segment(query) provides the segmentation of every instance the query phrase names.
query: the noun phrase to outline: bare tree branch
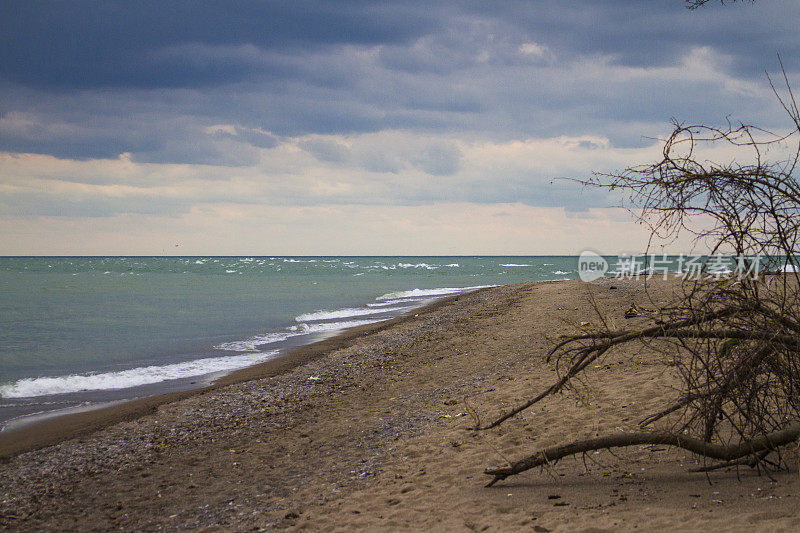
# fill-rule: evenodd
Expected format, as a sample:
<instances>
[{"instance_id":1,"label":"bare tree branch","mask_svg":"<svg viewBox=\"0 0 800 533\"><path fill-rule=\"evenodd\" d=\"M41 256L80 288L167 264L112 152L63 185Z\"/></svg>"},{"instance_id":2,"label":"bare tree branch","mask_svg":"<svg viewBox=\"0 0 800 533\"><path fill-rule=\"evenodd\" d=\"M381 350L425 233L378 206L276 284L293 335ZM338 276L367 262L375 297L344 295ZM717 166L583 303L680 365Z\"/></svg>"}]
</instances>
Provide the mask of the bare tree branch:
<instances>
[{"instance_id":1,"label":"bare tree branch","mask_svg":"<svg viewBox=\"0 0 800 533\"><path fill-rule=\"evenodd\" d=\"M681 383L678 396L641 421L642 427L658 422L665 427L654 431L612 435L549 448L505 467L486 470L498 480L569 455L597 449L638 444L669 444L724 462L709 469L731 464L756 464L775 468L762 453L797 440L800 430L800 348L800 181L796 173L800 159L800 111L781 61L783 95L769 78L774 94L790 120L791 130L782 135L744 124L717 127L674 123L674 131L664 142L661 160L610 174L597 174L584 184L626 193L628 203L656 236L668 239L687 232L710 249L710 254L726 253L738 257L739 265L753 270L740 277L712 275L704 265L693 279L684 278L676 301L667 303L656 325L637 329L613 329L609 320L600 320L597 327L562 339L546 357L555 360L559 378L553 385L480 429L491 429L537 403L586 377L590 365L619 347L637 342L663 355ZM706 149L721 147L738 155L729 162L717 163L702 158Z\"/></svg>"},{"instance_id":2,"label":"bare tree branch","mask_svg":"<svg viewBox=\"0 0 800 533\"><path fill-rule=\"evenodd\" d=\"M616 447L623 447L639 445L668 445L684 449L704 457L730 462L746 457L753 457L766 450L774 450L779 447L797 441L800 436L800 423L793 423L784 429L754 438L736 445L726 445L711 444L690 436L667 432L646 432L622 433L591 439L576 441L563 445L546 448L508 466L488 468L484 473L495 477L486 485L488 487L508 477L536 467L554 463L562 458L582 453Z\"/></svg>"}]
</instances>

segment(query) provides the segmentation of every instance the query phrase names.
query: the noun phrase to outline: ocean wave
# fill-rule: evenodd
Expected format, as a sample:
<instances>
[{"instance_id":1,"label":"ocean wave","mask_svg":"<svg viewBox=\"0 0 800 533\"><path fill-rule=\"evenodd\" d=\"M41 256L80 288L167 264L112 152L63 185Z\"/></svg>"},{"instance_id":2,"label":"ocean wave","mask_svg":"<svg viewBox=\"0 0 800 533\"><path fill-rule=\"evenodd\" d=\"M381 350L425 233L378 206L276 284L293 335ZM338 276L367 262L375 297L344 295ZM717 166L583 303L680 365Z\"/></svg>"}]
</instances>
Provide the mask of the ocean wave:
<instances>
[{"instance_id":1,"label":"ocean wave","mask_svg":"<svg viewBox=\"0 0 800 533\"><path fill-rule=\"evenodd\" d=\"M518 264L510 263L508 264L501 264L498 266L507 267L530 267L534 265L526 264Z\"/></svg>"},{"instance_id":2,"label":"ocean wave","mask_svg":"<svg viewBox=\"0 0 800 533\"><path fill-rule=\"evenodd\" d=\"M273 358L279 352L274 350L269 352L209 358L161 366L151 366L107 373L21 379L12 384L0 386L0 398L21 398L96 390L115 390L214 373L239 369Z\"/></svg>"},{"instance_id":3,"label":"ocean wave","mask_svg":"<svg viewBox=\"0 0 800 533\"><path fill-rule=\"evenodd\" d=\"M275 332L254 336L244 340L227 342L214 346L214 349L229 351L248 352L256 351L260 346L284 341L293 336L299 335L298 333L282 332Z\"/></svg>"},{"instance_id":4,"label":"ocean wave","mask_svg":"<svg viewBox=\"0 0 800 533\"><path fill-rule=\"evenodd\" d=\"M390 308L382 307L380 308L368 307L366 308L344 308L332 311L326 310L319 310L314 312L301 314L294 318L296 322L303 322L327 320L354 317L404 311L412 308L410 307L404 307Z\"/></svg>"},{"instance_id":5,"label":"ocean wave","mask_svg":"<svg viewBox=\"0 0 800 533\"><path fill-rule=\"evenodd\" d=\"M414 264L410 263L398 263L396 267L405 268L403 269L411 268L418 269L422 268L430 270L435 270L439 268L439 266L426 263L418 263Z\"/></svg>"},{"instance_id":6,"label":"ocean wave","mask_svg":"<svg viewBox=\"0 0 800 533\"><path fill-rule=\"evenodd\" d=\"M457 288L450 287L430 289L417 289L387 293L376 298L376 300L387 300L426 297L446 296L479 289L484 288L493 287L497 285L482 285L478 286Z\"/></svg>"},{"instance_id":7,"label":"ocean wave","mask_svg":"<svg viewBox=\"0 0 800 533\"><path fill-rule=\"evenodd\" d=\"M215 349L228 351L245 352L250 352L255 351L266 345L284 341L290 338L315 333L335 331L382 321L388 319L385 317L375 317L377 318L359 320L327 322L312 324L308 324L304 322L293 326L287 327L285 332L275 332L258 335L243 340L227 342L214 346ZM374 312L375 315L387 313L389 311L382 310Z\"/></svg>"},{"instance_id":8,"label":"ocean wave","mask_svg":"<svg viewBox=\"0 0 800 533\"><path fill-rule=\"evenodd\" d=\"M383 321L385 318L376 318L374 319L368 319L347 321L331 322L312 324L301 323L296 326L292 326L288 329L292 331L300 332L301 334L327 332L341 330L359 326Z\"/></svg>"},{"instance_id":9,"label":"ocean wave","mask_svg":"<svg viewBox=\"0 0 800 533\"><path fill-rule=\"evenodd\" d=\"M402 299L395 299L372 303L368 303L367 306L371 308L383 308L399 304L406 304L415 302L419 302L423 301L423 298L404 298Z\"/></svg>"}]
</instances>

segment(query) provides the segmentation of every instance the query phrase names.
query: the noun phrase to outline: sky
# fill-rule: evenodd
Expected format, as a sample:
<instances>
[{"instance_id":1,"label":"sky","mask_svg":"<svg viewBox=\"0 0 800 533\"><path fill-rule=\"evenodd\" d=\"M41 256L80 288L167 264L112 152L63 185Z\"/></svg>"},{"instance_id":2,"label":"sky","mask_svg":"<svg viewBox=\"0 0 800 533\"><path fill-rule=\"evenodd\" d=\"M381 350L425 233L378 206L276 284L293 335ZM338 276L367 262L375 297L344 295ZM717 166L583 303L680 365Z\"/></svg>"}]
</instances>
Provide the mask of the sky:
<instances>
[{"instance_id":1,"label":"sky","mask_svg":"<svg viewBox=\"0 0 800 533\"><path fill-rule=\"evenodd\" d=\"M575 181L659 159L661 139L671 131L670 121L724 125L728 119L782 132L789 126L764 74L779 75L778 52L792 81L800 79L800 41L797 37L800 3L786 0L708 4L690 12L681 0L509 1L235 1L69 1L1 0L0 17L0 255L371 255L576 254L588 249L610 254L642 251L649 234L622 206L624 200L605 190L585 188ZM689 252L690 241L665 243L663 250Z\"/></svg>"}]
</instances>

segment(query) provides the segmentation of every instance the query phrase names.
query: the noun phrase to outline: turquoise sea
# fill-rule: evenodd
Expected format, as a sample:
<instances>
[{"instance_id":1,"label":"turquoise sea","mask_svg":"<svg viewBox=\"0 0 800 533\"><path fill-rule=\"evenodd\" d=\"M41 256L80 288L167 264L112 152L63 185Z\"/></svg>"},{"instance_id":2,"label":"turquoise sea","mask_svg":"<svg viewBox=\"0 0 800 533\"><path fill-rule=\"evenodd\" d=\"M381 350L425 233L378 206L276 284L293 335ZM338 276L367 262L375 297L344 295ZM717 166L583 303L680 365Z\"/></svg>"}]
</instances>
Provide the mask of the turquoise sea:
<instances>
[{"instance_id":1,"label":"turquoise sea","mask_svg":"<svg viewBox=\"0 0 800 533\"><path fill-rule=\"evenodd\" d=\"M352 326L388 319L447 295L483 286L578 277L576 256L499 257L458 257L0 257L0 422L33 413L138 396L199 385L220 374L274 357L294 345L310 342Z\"/></svg>"},{"instance_id":2,"label":"turquoise sea","mask_svg":"<svg viewBox=\"0 0 800 533\"><path fill-rule=\"evenodd\" d=\"M55 416L67 409L90 408L111 402L201 386L231 371L277 357L293 347L319 340L349 327L390 319L441 298L482 287L536 281L579 278L579 256L325 257L160 257L0 257L0 425L6 430L37 417ZM640 262L643 269L691 272L692 264L685 256L655 257L650 263ZM607 277L629 274L630 256L604 256ZM729 257L716 261L704 256L694 256L711 271L734 273L737 261ZM786 266L785 258L776 258L771 267L795 271L794 264Z\"/></svg>"}]
</instances>

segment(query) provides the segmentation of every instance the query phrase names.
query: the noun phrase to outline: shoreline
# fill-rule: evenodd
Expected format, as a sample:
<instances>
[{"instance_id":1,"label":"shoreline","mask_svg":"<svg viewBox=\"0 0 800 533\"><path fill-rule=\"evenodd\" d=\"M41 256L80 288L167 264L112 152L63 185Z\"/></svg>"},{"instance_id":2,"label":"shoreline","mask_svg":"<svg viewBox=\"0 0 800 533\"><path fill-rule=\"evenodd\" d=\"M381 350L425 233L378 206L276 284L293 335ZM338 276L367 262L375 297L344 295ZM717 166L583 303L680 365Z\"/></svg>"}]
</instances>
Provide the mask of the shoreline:
<instances>
[{"instance_id":1,"label":"shoreline","mask_svg":"<svg viewBox=\"0 0 800 533\"><path fill-rule=\"evenodd\" d=\"M57 444L63 441L87 435L120 422L132 420L154 412L161 406L197 395L202 395L222 387L253 380L269 378L292 370L324 355L328 352L344 347L359 337L372 334L400 323L414 316L431 312L464 295L486 290L481 288L470 292L445 297L390 319L346 329L331 337L291 348L287 353L266 361L230 372L203 386L138 398L113 401L111 405L103 405L75 412L70 407L67 413L58 414L25 424L21 427L0 433L0 462L20 454Z\"/></svg>"},{"instance_id":2,"label":"shoreline","mask_svg":"<svg viewBox=\"0 0 800 533\"><path fill-rule=\"evenodd\" d=\"M261 380L266 368L230 378L230 383L153 407L150 412L61 443L0 460L0 526L16 530L257 530L290 528L324 530L608 531L659 530L791 531L799 528L800 482L795 472L778 472L768 477L743 466L701 474L689 472L704 462L688 452L656 446L637 446L562 460L544 470L531 470L487 488L484 470L553 445L636 428L640 419L674 399L679 381L674 369L642 346L625 346L597 361L580 387L558 394L490 431L474 431L476 417L484 422L551 385L558 376L556 362L545 359L553 341L602 316L619 327L651 325L653 317L623 317L632 302L640 306L667 305L678 281L652 283L646 292L643 280L600 280L588 284L575 280L502 286L451 297L403 317L351 331L309 347L305 362Z\"/></svg>"}]
</instances>

